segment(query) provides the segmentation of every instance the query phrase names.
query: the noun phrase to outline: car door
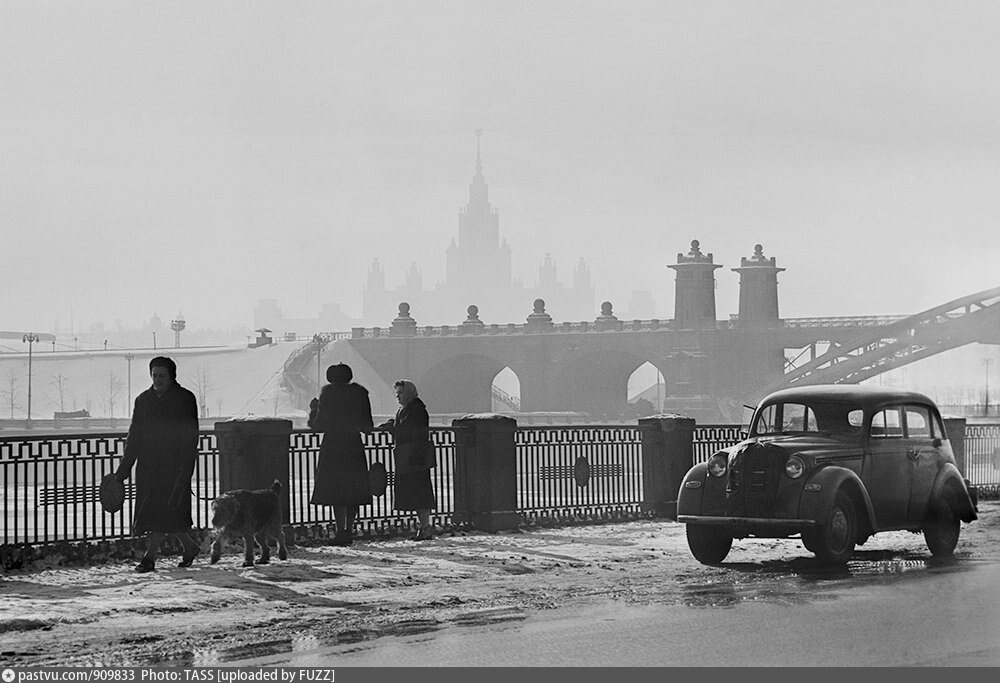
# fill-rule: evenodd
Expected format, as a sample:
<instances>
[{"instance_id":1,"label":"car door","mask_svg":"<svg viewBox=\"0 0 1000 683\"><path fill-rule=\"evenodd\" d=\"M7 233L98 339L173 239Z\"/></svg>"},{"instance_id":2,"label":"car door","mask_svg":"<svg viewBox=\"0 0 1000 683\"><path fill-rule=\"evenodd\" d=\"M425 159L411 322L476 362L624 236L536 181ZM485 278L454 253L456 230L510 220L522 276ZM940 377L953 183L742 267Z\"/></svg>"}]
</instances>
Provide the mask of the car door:
<instances>
[{"instance_id":1,"label":"car door","mask_svg":"<svg viewBox=\"0 0 1000 683\"><path fill-rule=\"evenodd\" d=\"M944 435L939 421L929 407L921 405L905 405L904 410L907 454L910 472L910 491L907 518L911 521L922 521L926 513L926 508L941 461L941 448Z\"/></svg>"},{"instance_id":2,"label":"car door","mask_svg":"<svg viewBox=\"0 0 1000 683\"><path fill-rule=\"evenodd\" d=\"M866 483L876 518L875 523L877 529L893 528L903 524L907 515L910 495L910 466L907 451L909 450L903 426L903 412L900 405L880 409L872 418L868 440L871 463L870 476Z\"/></svg>"}]
</instances>

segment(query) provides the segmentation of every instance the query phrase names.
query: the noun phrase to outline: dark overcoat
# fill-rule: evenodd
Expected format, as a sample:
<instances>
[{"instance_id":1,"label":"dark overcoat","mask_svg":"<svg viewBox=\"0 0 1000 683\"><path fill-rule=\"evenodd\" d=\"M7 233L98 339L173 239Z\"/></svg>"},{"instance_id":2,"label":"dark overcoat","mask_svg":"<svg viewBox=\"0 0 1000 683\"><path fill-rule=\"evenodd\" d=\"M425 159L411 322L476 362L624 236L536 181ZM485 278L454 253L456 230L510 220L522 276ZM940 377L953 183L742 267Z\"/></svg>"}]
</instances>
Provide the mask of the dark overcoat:
<instances>
[{"instance_id":1,"label":"dark overcoat","mask_svg":"<svg viewBox=\"0 0 1000 683\"><path fill-rule=\"evenodd\" d=\"M399 408L389 427L393 436L394 446L393 450L395 473L404 474L431 469L435 464L433 447L429 444L429 414L423 402L418 396Z\"/></svg>"},{"instance_id":2,"label":"dark overcoat","mask_svg":"<svg viewBox=\"0 0 1000 683\"><path fill-rule=\"evenodd\" d=\"M135 400L132 418L126 441L124 456L117 471L118 479L127 479L131 474L132 466L136 465L135 485L136 489L133 523L133 534L149 532L177 533L188 531L192 525L190 481L195 468L198 453L199 425L195 394L175 383L158 397L151 387L139 394Z\"/></svg>"},{"instance_id":3,"label":"dark overcoat","mask_svg":"<svg viewBox=\"0 0 1000 683\"><path fill-rule=\"evenodd\" d=\"M324 434L320 450L313 491L310 502L315 505L350 506L371 504L372 500L368 479L368 464L361 433L372 432L374 427L368 391L362 385L351 383L331 383L322 388L316 408L310 412L308 423L309 427Z\"/></svg>"},{"instance_id":4,"label":"dark overcoat","mask_svg":"<svg viewBox=\"0 0 1000 683\"><path fill-rule=\"evenodd\" d=\"M415 397L399 409L396 415L387 425L393 436L394 445L393 452L395 475L393 508L398 510L436 509L436 499L431 480L430 471L435 465L435 454L433 445L429 440L429 416L425 405L419 397Z\"/></svg>"}]
</instances>

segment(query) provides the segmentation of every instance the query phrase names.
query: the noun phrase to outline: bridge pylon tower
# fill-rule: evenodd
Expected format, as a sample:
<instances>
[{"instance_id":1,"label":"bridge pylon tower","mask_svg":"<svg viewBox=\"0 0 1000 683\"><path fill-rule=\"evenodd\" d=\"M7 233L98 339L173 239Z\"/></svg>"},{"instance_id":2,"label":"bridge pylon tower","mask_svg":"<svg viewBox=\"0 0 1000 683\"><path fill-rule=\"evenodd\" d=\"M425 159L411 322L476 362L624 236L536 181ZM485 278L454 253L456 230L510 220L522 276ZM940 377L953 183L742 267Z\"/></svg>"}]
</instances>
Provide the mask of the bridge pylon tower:
<instances>
[{"instance_id":1,"label":"bridge pylon tower","mask_svg":"<svg viewBox=\"0 0 1000 683\"><path fill-rule=\"evenodd\" d=\"M741 259L741 266L731 270L740 274L739 291L739 304L738 319L740 327L774 326L778 324L779 318L777 282L777 273L786 270L776 266L776 259L764 257L762 244L755 244L753 257Z\"/></svg>"},{"instance_id":2,"label":"bridge pylon tower","mask_svg":"<svg viewBox=\"0 0 1000 683\"><path fill-rule=\"evenodd\" d=\"M674 322L678 329L701 329L714 328L716 324L715 285L714 271L723 266L714 264L712 253L705 254L701 252L699 240L692 240L690 250L687 255L678 252L676 264L667 267L676 271L675 284L675 301Z\"/></svg>"}]
</instances>

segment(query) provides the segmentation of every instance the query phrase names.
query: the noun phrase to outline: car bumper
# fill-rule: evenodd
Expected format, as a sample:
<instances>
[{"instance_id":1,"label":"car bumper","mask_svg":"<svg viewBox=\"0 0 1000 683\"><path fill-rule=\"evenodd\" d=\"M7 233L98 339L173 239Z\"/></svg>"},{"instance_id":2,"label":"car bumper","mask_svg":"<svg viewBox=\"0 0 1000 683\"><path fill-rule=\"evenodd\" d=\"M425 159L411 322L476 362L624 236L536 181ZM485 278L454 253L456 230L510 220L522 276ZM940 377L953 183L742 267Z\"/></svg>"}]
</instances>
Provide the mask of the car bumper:
<instances>
[{"instance_id":1,"label":"car bumper","mask_svg":"<svg viewBox=\"0 0 1000 683\"><path fill-rule=\"evenodd\" d=\"M764 528L808 528L817 526L816 520L808 519L786 519L743 517L733 517L690 515L679 515L676 520L681 523L721 526L730 526Z\"/></svg>"}]
</instances>

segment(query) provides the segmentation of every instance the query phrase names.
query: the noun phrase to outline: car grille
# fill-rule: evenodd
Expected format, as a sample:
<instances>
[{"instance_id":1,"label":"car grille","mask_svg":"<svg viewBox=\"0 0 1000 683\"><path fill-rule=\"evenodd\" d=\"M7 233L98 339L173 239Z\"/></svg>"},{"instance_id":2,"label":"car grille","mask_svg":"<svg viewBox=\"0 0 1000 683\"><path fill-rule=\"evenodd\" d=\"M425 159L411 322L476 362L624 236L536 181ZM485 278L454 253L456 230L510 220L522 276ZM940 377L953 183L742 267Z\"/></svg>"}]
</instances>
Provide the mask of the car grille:
<instances>
[{"instance_id":1,"label":"car grille","mask_svg":"<svg viewBox=\"0 0 1000 683\"><path fill-rule=\"evenodd\" d=\"M754 442L743 447L735 453L729 468L729 476L726 489L727 499L727 515L745 517L773 517L778 485L785 463L786 455L778 449Z\"/></svg>"}]
</instances>

